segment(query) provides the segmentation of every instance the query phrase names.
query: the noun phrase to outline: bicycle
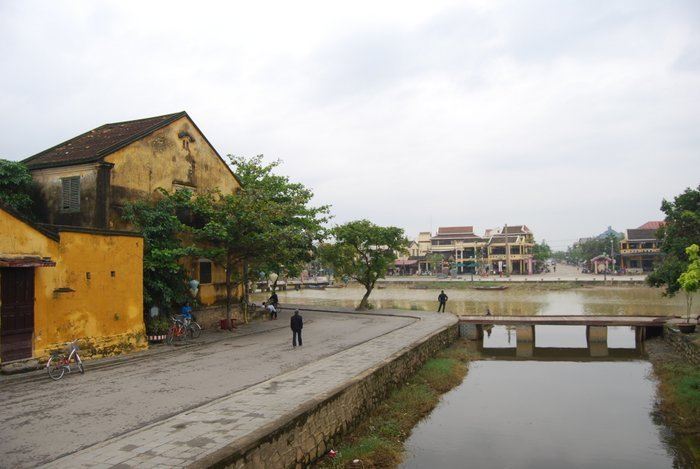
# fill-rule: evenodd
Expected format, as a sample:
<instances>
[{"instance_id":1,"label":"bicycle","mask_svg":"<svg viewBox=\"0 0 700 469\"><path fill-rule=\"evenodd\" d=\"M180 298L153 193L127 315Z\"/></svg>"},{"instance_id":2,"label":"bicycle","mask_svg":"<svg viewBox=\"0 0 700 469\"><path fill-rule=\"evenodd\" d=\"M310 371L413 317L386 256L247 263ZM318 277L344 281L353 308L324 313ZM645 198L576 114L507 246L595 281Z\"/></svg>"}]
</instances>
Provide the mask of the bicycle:
<instances>
[{"instance_id":1,"label":"bicycle","mask_svg":"<svg viewBox=\"0 0 700 469\"><path fill-rule=\"evenodd\" d=\"M186 315L182 315L176 319L181 320L188 333L189 338L195 339L199 337L201 333L202 329L200 325L195 321L194 317L190 314Z\"/></svg>"},{"instance_id":2,"label":"bicycle","mask_svg":"<svg viewBox=\"0 0 700 469\"><path fill-rule=\"evenodd\" d=\"M188 335L188 330L182 320L171 316L171 322L173 323L168 330L165 341L169 345L171 345L175 339L182 340L186 339L187 333Z\"/></svg>"},{"instance_id":3,"label":"bicycle","mask_svg":"<svg viewBox=\"0 0 700 469\"><path fill-rule=\"evenodd\" d=\"M79 348L77 344L78 339L74 339L73 341L64 343L68 346L64 352L58 351L53 352L47 363L46 368L49 376L54 380L60 380L66 372L70 373L72 371L70 364L71 358L75 361L78 370L82 375L85 372L83 363L78 353Z\"/></svg>"}]
</instances>

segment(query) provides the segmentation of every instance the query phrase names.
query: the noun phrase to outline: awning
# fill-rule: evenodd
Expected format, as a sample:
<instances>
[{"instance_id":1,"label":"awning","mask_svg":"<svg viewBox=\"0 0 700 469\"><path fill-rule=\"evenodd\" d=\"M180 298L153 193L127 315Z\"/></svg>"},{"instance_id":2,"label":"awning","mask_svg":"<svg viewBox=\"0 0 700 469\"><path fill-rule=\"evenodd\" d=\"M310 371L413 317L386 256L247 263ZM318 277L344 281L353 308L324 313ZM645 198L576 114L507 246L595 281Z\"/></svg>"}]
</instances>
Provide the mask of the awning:
<instances>
[{"instance_id":1,"label":"awning","mask_svg":"<svg viewBox=\"0 0 700 469\"><path fill-rule=\"evenodd\" d=\"M0 267L13 267L17 268L40 267L53 267L57 264L48 257L32 256L12 256L0 255Z\"/></svg>"}]
</instances>

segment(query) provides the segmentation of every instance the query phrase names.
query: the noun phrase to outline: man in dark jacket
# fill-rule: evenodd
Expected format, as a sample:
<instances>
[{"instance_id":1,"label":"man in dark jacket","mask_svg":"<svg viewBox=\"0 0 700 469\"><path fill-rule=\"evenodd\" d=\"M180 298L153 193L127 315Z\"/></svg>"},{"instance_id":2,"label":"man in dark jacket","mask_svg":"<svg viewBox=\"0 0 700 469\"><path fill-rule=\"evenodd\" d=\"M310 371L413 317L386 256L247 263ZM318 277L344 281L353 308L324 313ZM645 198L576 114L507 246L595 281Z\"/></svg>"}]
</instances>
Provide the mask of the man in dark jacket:
<instances>
[{"instance_id":1,"label":"man in dark jacket","mask_svg":"<svg viewBox=\"0 0 700 469\"><path fill-rule=\"evenodd\" d=\"M298 337L299 346L302 346L302 338L301 334L303 326L303 319L299 312L297 308L291 318L290 324L293 334L293 347L296 347L297 343L297 339Z\"/></svg>"},{"instance_id":2,"label":"man in dark jacket","mask_svg":"<svg viewBox=\"0 0 700 469\"><path fill-rule=\"evenodd\" d=\"M445 308L448 297L442 289L441 292L439 296L438 297L439 304L437 312L445 312Z\"/></svg>"}]
</instances>

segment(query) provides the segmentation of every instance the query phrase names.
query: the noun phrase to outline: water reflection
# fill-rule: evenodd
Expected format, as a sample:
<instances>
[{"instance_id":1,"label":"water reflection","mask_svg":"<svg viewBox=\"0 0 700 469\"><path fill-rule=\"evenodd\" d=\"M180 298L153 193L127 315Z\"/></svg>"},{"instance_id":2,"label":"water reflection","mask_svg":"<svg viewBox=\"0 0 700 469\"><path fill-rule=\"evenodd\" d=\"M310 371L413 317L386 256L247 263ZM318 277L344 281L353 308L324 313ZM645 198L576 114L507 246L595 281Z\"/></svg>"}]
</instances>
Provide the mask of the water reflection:
<instances>
[{"instance_id":1,"label":"water reflection","mask_svg":"<svg viewBox=\"0 0 700 469\"><path fill-rule=\"evenodd\" d=\"M650 364L640 361L597 363L488 361L473 362L462 385L445 395L442 402L429 417L416 427L407 443L408 455L403 467L408 468L557 468L567 467L586 468L656 468L673 467L673 458L669 455L659 434L659 428L649 416L653 406L654 383L649 380Z\"/></svg>"}]
</instances>

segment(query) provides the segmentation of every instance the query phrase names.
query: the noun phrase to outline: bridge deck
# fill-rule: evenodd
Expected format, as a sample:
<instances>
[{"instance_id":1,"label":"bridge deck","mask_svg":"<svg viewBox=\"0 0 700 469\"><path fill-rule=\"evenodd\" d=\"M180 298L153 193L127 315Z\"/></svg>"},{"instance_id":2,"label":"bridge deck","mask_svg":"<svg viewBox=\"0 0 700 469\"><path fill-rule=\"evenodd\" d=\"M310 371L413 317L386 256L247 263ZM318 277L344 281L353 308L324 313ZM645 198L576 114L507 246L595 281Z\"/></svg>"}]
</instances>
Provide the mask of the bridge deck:
<instances>
[{"instance_id":1,"label":"bridge deck","mask_svg":"<svg viewBox=\"0 0 700 469\"><path fill-rule=\"evenodd\" d=\"M594 326L662 326L666 323L675 319L675 318L667 316L589 316L577 315L537 316L477 316L459 315L459 321L465 323L483 325L571 325Z\"/></svg>"}]
</instances>

